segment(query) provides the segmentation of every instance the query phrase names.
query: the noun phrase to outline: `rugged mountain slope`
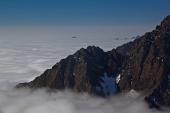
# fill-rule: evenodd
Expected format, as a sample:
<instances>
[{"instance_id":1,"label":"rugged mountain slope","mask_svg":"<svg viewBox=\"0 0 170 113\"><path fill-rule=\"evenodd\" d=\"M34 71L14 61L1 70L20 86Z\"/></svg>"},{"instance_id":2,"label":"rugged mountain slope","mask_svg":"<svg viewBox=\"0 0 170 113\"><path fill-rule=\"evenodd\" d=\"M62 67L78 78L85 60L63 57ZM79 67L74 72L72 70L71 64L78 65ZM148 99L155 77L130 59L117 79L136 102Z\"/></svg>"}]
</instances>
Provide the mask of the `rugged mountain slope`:
<instances>
[{"instance_id":1,"label":"rugged mountain slope","mask_svg":"<svg viewBox=\"0 0 170 113\"><path fill-rule=\"evenodd\" d=\"M125 57L124 57L118 53L113 49L112 51L106 52L99 48L94 46L90 46L86 48L88 49L81 49L74 54L69 56L65 59L62 60L50 69L46 70L42 75L38 77L34 80L29 83L22 83L16 86L19 87L29 87L33 88L40 87L46 87L58 89L62 89L69 88L79 92L87 92L91 94L96 94L101 96L105 96L110 94L111 93L116 93L118 89L117 90L117 86L115 82L113 82L116 74L124 61ZM110 83L106 83L109 82L110 80Z\"/></svg>"},{"instance_id":2,"label":"rugged mountain slope","mask_svg":"<svg viewBox=\"0 0 170 113\"><path fill-rule=\"evenodd\" d=\"M150 103L152 103L166 105L170 106L170 86L169 88L170 80L170 70L169 72L170 66L170 15L163 20L163 21L160 26L157 26L156 29L151 32L149 32L137 39L133 42L133 46L130 50L129 57L129 59L126 64L122 69L120 73L121 77L120 79L119 86L121 90L128 90L133 89L139 91L145 92L145 94L150 93L152 93L146 100L151 101L155 101ZM153 93L152 92L154 89Z\"/></svg>"},{"instance_id":3,"label":"rugged mountain slope","mask_svg":"<svg viewBox=\"0 0 170 113\"><path fill-rule=\"evenodd\" d=\"M89 92L87 93L103 96L107 96L116 93L120 90L121 91L128 91L132 89L139 91L146 95L146 100L151 106L157 107L160 105L170 106L170 51L170 16L167 16L157 28L151 32L149 32L129 43L123 45L109 52L105 52L101 49L94 46L90 46L86 49L81 49L74 54L69 56L61 61L55 65L50 69L46 70L42 75L36 78L32 81L28 83L22 83L17 85L17 87L28 87L32 88L47 87L57 89L63 89L68 88L78 92Z\"/></svg>"}]
</instances>

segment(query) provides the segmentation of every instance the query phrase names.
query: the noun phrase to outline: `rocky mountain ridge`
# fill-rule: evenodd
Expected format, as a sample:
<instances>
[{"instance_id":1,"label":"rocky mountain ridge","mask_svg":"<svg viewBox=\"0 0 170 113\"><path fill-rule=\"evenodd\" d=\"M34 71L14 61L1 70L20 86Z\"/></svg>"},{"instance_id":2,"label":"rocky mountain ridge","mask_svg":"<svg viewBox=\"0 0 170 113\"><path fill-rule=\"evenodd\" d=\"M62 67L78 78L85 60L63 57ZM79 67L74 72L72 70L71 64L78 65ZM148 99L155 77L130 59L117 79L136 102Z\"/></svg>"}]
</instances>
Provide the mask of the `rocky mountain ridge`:
<instances>
[{"instance_id":1,"label":"rocky mountain ridge","mask_svg":"<svg viewBox=\"0 0 170 113\"><path fill-rule=\"evenodd\" d=\"M54 65L51 69L47 69L42 75L36 78L32 81L28 83L22 83L16 86L19 87L29 87L33 88L40 87L47 87L57 89L63 89L68 88L78 92L89 92L87 93L103 96L109 95L110 92L104 93L103 89L104 85L101 84L101 82L105 82L106 79L108 79L107 81L116 77L116 73L119 71L121 66L124 61L125 57L121 55L114 49L110 51L106 52L105 52L101 49L98 47L92 46L87 47L87 49L81 48L83 49L78 50L75 54L71 55L64 59L63 59L58 63ZM117 86L115 83L115 94L117 91ZM107 90L107 86L106 85L105 90Z\"/></svg>"},{"instance_id":2,"label":"rocky mountain ridge","mask_svg":"<svg viewBox=\"0 0 170 113\"><path fill-rule=\"evenodd\" d=\"M108 96L124 91L136 90L137 91L143 92L146 96L145 100L149 103L150 107L158 107L162 105L165 106L170 106L170 51L170 16L167 16L156 28L156 29L151 32L149 32L131 42L130 42L105 53L100 47L90 46L85 49L83 48L79 50L74 54L67 57L56 64L50 69L48 69L41 75L37 77L32 81L27 83L21 83L16 86L18 87L25 87L36 88L47 87L53 89L58 89L62 90L67 88L77 92L85 92L96 95L101 96Z\"/></svg>"}]
</instances>

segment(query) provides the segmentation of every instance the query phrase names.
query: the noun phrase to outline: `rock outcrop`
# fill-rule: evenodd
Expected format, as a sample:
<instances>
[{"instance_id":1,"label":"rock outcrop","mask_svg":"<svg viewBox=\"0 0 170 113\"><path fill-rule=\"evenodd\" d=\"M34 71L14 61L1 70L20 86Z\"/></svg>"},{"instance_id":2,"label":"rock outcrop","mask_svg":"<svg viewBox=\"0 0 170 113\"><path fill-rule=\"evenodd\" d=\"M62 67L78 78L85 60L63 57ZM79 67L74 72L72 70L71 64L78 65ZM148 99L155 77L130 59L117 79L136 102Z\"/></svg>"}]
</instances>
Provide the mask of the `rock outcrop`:
<instances>
[{"instance_id":1,"label":"rock outcrop","mask_svg":"<svg viewBox=\"0 0 170 113\"><path fill-rule=\"evenodd\" d=\"M87 47L87 49L81 49L74 54L69 56L53 66L51 69L47 69L42 75L36 78L32 81L28 83L21 83L16 86L18 87L23 87L38 88L45 87L57 89L64 89L68 88L73 90L77 92L85 92L96 95L102 96L106 96L117 93L119 91L125 91L135 90L141 92L146 95L145 100L149 103L150 107L157 107L157 108L161 105L170 106L170 51L170 16L167 16L162 22L161 24L156 27L156 29L143 35L144 36L139 37L132 42L130 42L110 51L105 52L98 47L92 46Z\"/></svg>"},{"instance_id":2,"label":"rock outcrop","mask_svg":"<svg viewBox=\"0 0 170 113\"><path fill-rule=\"evenodd\" d=\"M88 93L97 95L102 96L106 96L111 94L109 93L115 93L119 90L118 89L117 85L114 83L108 84L107 81L115 79L116 75L120 69L121 66L125 59L125 57L121 55L114 49L113 50L108 52L104 52L103 50L98 47L92 46L87 47L87 49L81 48L83 49L78 50L75 54L71 55L64 59L63 59L58 63L54 65L51 69L47 69L42 75L36 78L32 81L28 83L22 83L16 86L19 87L25 87L36 88L45 87L57 89L63 89L68 88L78 92L88 92Z\"/></svg>"},{"instance_id":3,"label":"rock outcrop","mask_svg":"<svg viewBox=\"0 0 170 113\"><path fill-rule=\"evenodd\" d=\"M123 91L132 89L143 92L144 94L148 94L151 96L146 97L146 100L151 103L153 103L156 105L165 105L170 106L170 97L169 80L170 70L169 72L170 66L170 16L167 16L160 25L156 27L156 29L151 32L149 32L137 39L133 42L133 46L129 51L129 58L127 62L123 68L122 69L120 73L121 76L119 84L119 88Z\"/></svg>"}]
</instances>

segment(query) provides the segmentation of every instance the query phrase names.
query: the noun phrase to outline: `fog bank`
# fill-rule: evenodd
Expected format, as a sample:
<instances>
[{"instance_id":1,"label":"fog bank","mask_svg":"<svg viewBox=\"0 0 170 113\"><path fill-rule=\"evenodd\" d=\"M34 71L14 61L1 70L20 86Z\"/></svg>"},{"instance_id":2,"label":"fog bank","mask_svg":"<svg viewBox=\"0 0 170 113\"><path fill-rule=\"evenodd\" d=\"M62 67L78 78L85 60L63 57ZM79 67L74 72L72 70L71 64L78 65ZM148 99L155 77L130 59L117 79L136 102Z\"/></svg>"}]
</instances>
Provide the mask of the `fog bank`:
<instances>
[{"instance_id":1,"label":"fog bank","mask_svg":"<svg viewBox=\"0 0 170 113\"><path fill-rule=\"evenodd\" d=\"M137 96L131 95L133 94L119 96L115 96L111 98L107 99L104 99L90 96L86 94L76 94L72 92L68 91L63 91L55 92L51 93L44 90L31 91L27 89L22 89L18 90L14 89L1 89L0 92L0 113L151 113L153 112L158 113L160 112L153 109L149 109L146 104L146 103L143 102L143 99Z\"/></svg>"}]
</instances>

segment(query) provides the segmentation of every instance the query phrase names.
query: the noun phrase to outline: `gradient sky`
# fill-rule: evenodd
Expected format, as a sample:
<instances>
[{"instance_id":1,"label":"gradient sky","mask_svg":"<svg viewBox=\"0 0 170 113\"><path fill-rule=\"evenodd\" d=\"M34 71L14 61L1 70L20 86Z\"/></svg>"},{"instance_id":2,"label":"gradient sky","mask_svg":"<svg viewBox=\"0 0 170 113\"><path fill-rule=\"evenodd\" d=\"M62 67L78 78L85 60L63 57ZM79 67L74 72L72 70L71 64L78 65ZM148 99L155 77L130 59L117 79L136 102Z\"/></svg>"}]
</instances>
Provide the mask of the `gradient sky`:
<instances>
[{"instance_id":1,"label":"gradient sky","mask_svg":"<svg viewBox=\"0 0 170 113\"><path fill-rule=\"evenodd\" d=\"M170 0L0 0L0 26L9 25L57 25L84 25L107 25L105 26L112 25L137 25L154 24L158 24L166 15L170 14Z\"/></svg>"}]
</instances>

